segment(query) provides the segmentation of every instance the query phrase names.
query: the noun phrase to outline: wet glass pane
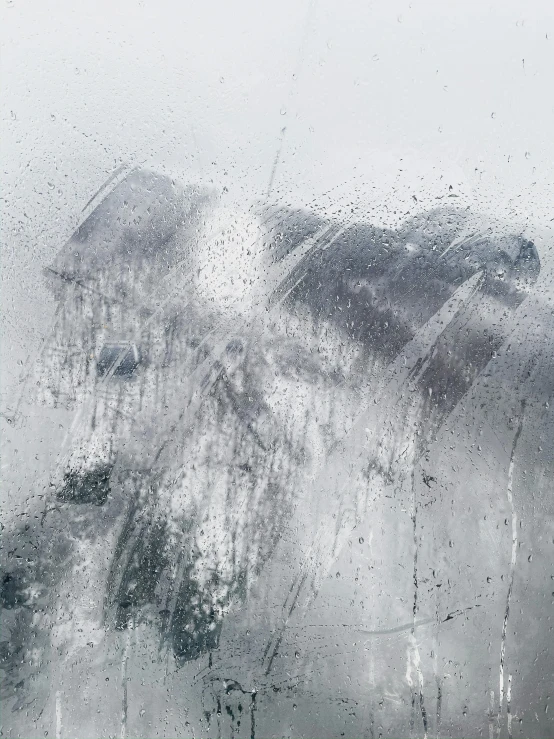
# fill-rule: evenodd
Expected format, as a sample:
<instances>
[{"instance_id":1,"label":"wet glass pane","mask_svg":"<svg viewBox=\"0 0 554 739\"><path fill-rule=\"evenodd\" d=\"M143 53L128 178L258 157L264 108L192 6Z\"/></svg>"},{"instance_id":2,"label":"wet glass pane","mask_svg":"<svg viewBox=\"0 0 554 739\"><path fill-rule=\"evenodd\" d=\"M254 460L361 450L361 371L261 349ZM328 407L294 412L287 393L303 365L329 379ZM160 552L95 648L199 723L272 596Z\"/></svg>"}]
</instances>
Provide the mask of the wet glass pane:
<instances>
[{"instance_id":1,"label":"wet glass pane","mask_svg":"<svg viewBox=\"0 0 554 739\"><path fill-rule=\"evenodd\" d=\"M3 3L2 148L1 544L0 737L65 739L425 737L554 738L554 552L553 281L552 264L554 17L549 3L330 2L186 3L131 0L50 4L7 0Z\"/></svg>"}]
</instances>

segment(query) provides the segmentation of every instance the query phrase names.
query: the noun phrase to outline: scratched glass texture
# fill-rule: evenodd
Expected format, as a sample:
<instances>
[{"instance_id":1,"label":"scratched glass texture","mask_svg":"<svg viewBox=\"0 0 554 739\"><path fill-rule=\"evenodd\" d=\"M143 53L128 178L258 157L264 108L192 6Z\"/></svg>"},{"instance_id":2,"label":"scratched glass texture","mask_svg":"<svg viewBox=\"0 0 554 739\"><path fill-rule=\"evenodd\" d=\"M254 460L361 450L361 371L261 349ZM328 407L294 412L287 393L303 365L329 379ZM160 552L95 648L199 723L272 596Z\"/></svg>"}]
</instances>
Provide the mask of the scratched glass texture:
<instances>
[{"instance_id":1,"label":"scratched glass texture","mask_svg":"<svg viewBox=\"0 0 554 739\"><path fill-rule=\"evenodd\" d=\"M554 738L554 415L553 166L554 5L544 2L381 2L183 3L134 0L50 4L9 0L3 4L2 155L1 539L0 736L25 739L286 738Z\"/></svg>"}]
</instances>

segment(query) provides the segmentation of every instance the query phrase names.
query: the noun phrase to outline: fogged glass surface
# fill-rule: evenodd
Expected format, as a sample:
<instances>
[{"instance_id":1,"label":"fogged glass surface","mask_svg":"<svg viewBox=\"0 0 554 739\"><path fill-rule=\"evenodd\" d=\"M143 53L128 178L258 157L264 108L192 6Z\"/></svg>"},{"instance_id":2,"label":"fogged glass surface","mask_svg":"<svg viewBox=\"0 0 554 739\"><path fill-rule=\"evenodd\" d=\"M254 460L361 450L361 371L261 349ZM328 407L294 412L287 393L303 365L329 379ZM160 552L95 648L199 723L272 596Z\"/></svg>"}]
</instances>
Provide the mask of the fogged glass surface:
<instances>
[{"instance_id":1,"label":"fogged glass surface","mask_svg":"<svg viewBox=\"0 0 554 739\"><path fill-rule=\"evenodd\" d=\"M554 485L552 205L554 24L549 3L333 3L323 0L295 3L60 2L55 5L8 0L3 5L2 160L2 338L1 737L125 738L412 737L554 738L554 568Z\"/></svg>"}]
</instances>

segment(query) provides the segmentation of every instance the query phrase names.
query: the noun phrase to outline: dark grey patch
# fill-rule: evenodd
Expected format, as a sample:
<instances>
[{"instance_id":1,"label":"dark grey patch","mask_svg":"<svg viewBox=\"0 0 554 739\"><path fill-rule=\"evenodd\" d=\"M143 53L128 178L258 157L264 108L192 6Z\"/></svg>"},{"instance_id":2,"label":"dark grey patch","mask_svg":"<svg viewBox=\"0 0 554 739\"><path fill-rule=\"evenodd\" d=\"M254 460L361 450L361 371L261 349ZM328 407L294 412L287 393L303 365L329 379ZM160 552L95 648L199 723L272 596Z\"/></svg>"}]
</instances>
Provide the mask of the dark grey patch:
<instances>
[{"instance_id":1,"label":"dark grey patch","mask_svg":"<svg viewBox=\"0 0 554 739\"><path fill-rule=\"evenodd\" d=\"M189 575L184 578L170 625L170 636L175 656L182 663L196 659L204 653L215 649L219 646L219 642L223 619L223 604L218 603L212 594L217 587L217 577L214 573L212 587L202 589L198 582Z\"/></svg>"},{"instance_id":2,"label":"dark grey patch","mask_svg":"<svg viewBox=\"0 0 554 739\"><path fill-rule=\"evenodd\" d=\"M231 356L239 356L243 354L244 348L243 343L240 339L234 338L229 341L226 347L226 353Z\"/></svg>"},{"instance_id":3,"label":"dark grey patch","mask_svg":"<svg viewBox=\"0 0 554 739\"><path fill-rule=\"evenodd\" d=\"M28 599L25 590L27 586L21 573L13 572L6 572L2 579L0 594L0 603L2 608L11 609L24 605Z\"/></svg>"},{"instance_id":4,"label":"dark grey patch","mask_svg":"<svg viewBox=\"0 0 554 739\"><path fill-rule=\"evenodd\" d=\"M437 481L435 477L434 476L423 473L422 478L425 485L430 489L431 487L431 483L436 483Z\"/></svg>"},{"instance_id":5,"label":"dark grey patch","mask_svg":"<svg viewBox=\"0 0 554 739\"><path fill-rule=\"evenodd\" d=\"M113 343L104 345L101 350L97 362L97 376L104 378L113 367L113 376L119 378L128 379L132 377L139 365L141 360L139 349L134 345L129 345Z\"/></svg>"},{"instance_id":6,"label":"dark grey patch","mask_svg":"<svg viewBox=\"0 0 554 739\"><path fill-rule=\"evenodd\" d=\"M111 464L101 464L88 471L69 471L65 473L63 487L58 491L57 496L58 500L69 503L103 505L106 501L110 491L110 477L113 467Z\"/></svg>"},{"instance_id":7,"label":"dark grey patch","mask_svg":"<svg viewBox=\"0 0 554 739\"><path fill-rule=\"evenodd\" d=\"M479 271L485 272L480 292L482 296L490 295L514 309L524 299L526 290L536 281L540 270L540 261L534 244L518 235L496 237L487 233L461 239L467 216L464 212L445 210L428 213L398 231L380 229L364 224L352 225L326 249L316 249L292 273L288 281L294 286L287 301L293 311L295 304L305 304L317 321L334 323L348 339L358 341L390 362L414 335L415 331L433 316L463 282Z\"/></svg>"},{"instance_id":8,"label":"dark grey patch","mask_svg":"<svg viewBox=\"0 0 554 739\"><path fill-rule=\"evenodd\" d=\"M115 625L116 629L125 629L131 617L137 618L139 609L147 605L156 603L156 588L160 580L162 572L169 566L169 559L166 551L167 531L167 522L161 520L149 521L139 536L135 537L127 565L123 573L117 594L115 599L117 603Z\"/></svg>"}]
</instances>

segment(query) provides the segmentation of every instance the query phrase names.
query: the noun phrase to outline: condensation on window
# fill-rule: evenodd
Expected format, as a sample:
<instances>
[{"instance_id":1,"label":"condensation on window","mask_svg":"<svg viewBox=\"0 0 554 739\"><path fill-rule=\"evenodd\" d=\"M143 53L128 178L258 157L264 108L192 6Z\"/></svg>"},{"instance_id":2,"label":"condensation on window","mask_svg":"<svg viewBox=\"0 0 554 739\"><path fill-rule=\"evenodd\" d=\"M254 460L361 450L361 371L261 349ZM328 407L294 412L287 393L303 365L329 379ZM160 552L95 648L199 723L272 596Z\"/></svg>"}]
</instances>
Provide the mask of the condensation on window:
<instances>
[{"instance_id":1,"label":"condensation on window","mask_svg":"<svg viewBox=\"0 0 554 739\"><path fill-rule=\"evenodd\" d=\"M4 51L2 87L2 301L0 618L0 737L70 739L243 738L554 737L552 608L554 604L553 415L552 141L553 15L548 2L442 3L436 1L338 4L323 0L191 4L142 0L55 4L7 0L3 6Z\"/></svg>"}]
</instances>

